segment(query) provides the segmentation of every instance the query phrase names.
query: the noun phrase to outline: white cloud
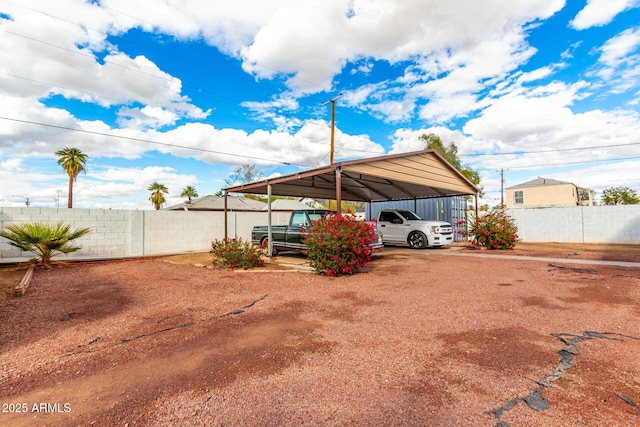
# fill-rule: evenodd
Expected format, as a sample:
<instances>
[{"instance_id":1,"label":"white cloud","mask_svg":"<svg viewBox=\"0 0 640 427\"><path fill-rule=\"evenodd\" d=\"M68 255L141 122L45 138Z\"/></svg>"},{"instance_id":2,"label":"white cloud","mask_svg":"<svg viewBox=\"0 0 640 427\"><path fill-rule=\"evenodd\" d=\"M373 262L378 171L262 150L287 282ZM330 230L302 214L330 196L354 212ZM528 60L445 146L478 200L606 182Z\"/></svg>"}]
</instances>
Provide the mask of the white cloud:
<instances>
[{"instance_id":1,"label":"white cloud","mask_svg":"<svg viewBox=\"0 0 640 427\"><path fill-rule=\"evenodd\" d=\"M567 63L543 64L528 73L518 69L536 54L528 31L563 8L565 0L487 0L482 2L426 0L300 0L260 1L140 0L134 1L32 0L26 5L6 1L2 8L11 19L0 19L0 115L23 121L0 120L0 162L5 170L2 181L51 203L58 188L66 189L65 174L31 167L28 159L53 161L55 151L65 146L77 146L102 166L78 182L79 206L107 205L117 199L124 206L149 206L144 188L150 180L167 181L173 198L182 184L193 183L197 176L162 167L104 168L104 159L146 159L153 150L206 164L317 165L328 163L330 130L329 124L305 119L300 97L345 84L342 104L363 110L376 118L408 127L416 117L434 126L482 112L458 132L440 126L399 130L393 135L391 153L424 148L418 136L433 130L447 142L455 142L461 154L472 155L485 151L496 153L627 143L640 133L638 115L618 110L608 111L589 106L579 113L574 112L574 101L599 93L635 89L640 79L640 29L631 27L592 51L600 54L597 65L579 81L544 84L560 69L573 67L578 41L559 55ZM256 93L255 100L241 103L255 119L274 123L276 130L220 129L200 121L210 115L185 95L190 82L181 80L148 57L127 51L127 46L110 44L131 30L209 44L234 57L253 77L286 83L287 89L275 94ZM466 157L476 167L493 169L504 164L527 167L574 159L603 158L637 152L635 145L626 147L564 153ZM616 14L638 5L638 1L590 0L572 23L578 29L609 23ZM336 128L336 159L380 155L385 149L366 135L350 135ZM76 105L80 99L91 111L86 117L76 110L50 107L56 94ZM364 86L347 86L365 74L371 80ZM0 192L0 202L21 203L8 197ZM117 128L103 114L117 117ZM637 105L637 97L626 105Z\"/></svg>"},{"instance_id":2,"label":"white cloud","mask_svg":"<svg viewBox=\"0 0 640 427\"><path fill-rule=\"evenodd\" d=\"M119 120L118 121L119 126L125 128L143 129L152 128L158 128L169 125L174 125L179 117L177 114L158 107L152 107L148 105L142 108L123 108L118 111Z\"/></svg>"},{"instance_id":3,"label":"white cloud","mask_svg":"<svg viewBox=\"0 0 640 427\"><path fill-rule=\"evenodd\" d=\"M640 3L636 0L587 0L587 4L576 16L569 25L578 30L582 30L597 26L602 26L611 22L615 16L624 11L638 6Z\"/></svg>"},{"instance_id":4,"label":"white cloud","mask_svg":"<svg viewBox=\"0 0 640 427\"><path fill-rule=\"evenodd\" d=\"M601 85L606 88L611 93L622 93L640 85L640 27L628 29L611 38L599 48L600 54L597 64L592 68L588 74L589 77L597 76L601 81Z\"/></svg>"},{"instance_id":5,"label":"white cloud","mask_svg":"<svg viewBox=\"0 0 640 427\"><path fill-rule=\"evenodd\" d=\"M258 120L272 122L278 131L287 132L302 125L302 121L298 119L294 116L295 111L299 108L299 104L297 100L289 94L283 94L274 100L263 102L247 101L240 104L251 111Z\"/></svg>"},{"instance_id":6,"label":"white cloud","mask_svg":"<svg viewBox=\"0 0 640 427\"><path fill-rule=\"evenodd\" d=\"M496 149L493 154L504 152L522 152L522 155L500 156L490 156L474 159L475 165L483 167L492 167L499 157L501 163L516 168L528 167L537 168L597 160L603 160L640 155L640 147L637 143L637 135L640 130L640 114L621 111L606 112L597 110L575 113L567 107L573 98L575 88L554 86L554 90L549 90L545 95L525 94L502 97L484 111L481 116L468 122L463 128L464 133L477 140L495 141ZM601 148L588 149L597 146L610 146Z\"/></svg>"},{"instance_id":7,"label":"white cloud","mask_svg":"<svg viewBox=\"0 0 640 427\"><path fill-rule=\"evenodd\" d=\"M509 2L505 0L493 0L480 3L428 1L393 2L388 0L355 0L348 3L340 0L329 0L321 3L307 0L298 2L295 7L279 9L256 35L252 44L242 50L244 69L262 78L270 78L277 72L293 75L288 84L295 90L303 93L329 89L333 78L346 62L366 57L398 62L421 57L425 58L442 49L465 50L470 54L483 45L483 39L496 41L487 50L492 56L494 51L516 54L522 50L519 46L515 52L503 48L513 43L514 34L522 41L520 26L535 19L548 17L563 6L563 0ZM503 65L491 66L492 62L478 55L485 67L493 70L488 73L492 76ZM292 57L291 52L299 53Z\"/></svg>"},{"instance_id":8,"label":"white cloud","mask_svg":"<svg viewBox=\"0 0 640 427\"><path fill-rule=\"evenodd\" d=\"M615 68L625 61L628 55L636 51L640 45L640 27L628 29L616 36L608 40L601 48L601 55L599 59L600 62L611 68Z\"/></svg>"},{"instance_id":9,"label":"white cloud","mask_svg":"<svg viewBox=\"0 0 640 427\"><path fill-rule=\"evenodd\" d=\"M182 118L202 119L210 113L195 106L183 95L181 81L165 72L144 56L130 57L105 41L108 34L120 34L138 26L150 32L162 32L185 40L203 38L223 51L242 57L244 69L261 78L272 78L279 74L289 75L288 84L294 95L329 89L347 61L362 61L361 71L367 72L372 68L368 58L393 62L418 61L421 72L411 93L403 94L390 82L361 107L393 122L410 118L421 98L437 102L451 99L440 112L427 105L419 113L424 119L442 121L468 114L476 105L474 94L490 79L500 78L534 53L524 42L523 24L550 16L563 6L563 0L523 0L516 5L507 0L492 0L477 4L416 0L398 3L387 0L328 0L322 3L312 0L280 1L277 7L247 0L232 2L213 1L204 7L198 2L142 0L127 4L114 0L103 1L99 5L67 0L57 8L43 0L33 1L33 8L11 7L9 11L14 20L2 23L7 30L30 28L27 39L12 35L0 52L27 52L17 62L10 53L0 63L13 64L0 79L0 86L20 96L48 97L52 93L105 106L124 105L122 111L133 116L120 122L139 128L172 123L167 118L147 117L134 103L168 111ZM269 107L262 118L273 120L280 130L288 130L301 123L292 123ZM66 9L73 10L72 16L57 16ZM395 98L375 102L393 91Z\"/></svg>"},{"instance_id":10,"label":"white cloud","mask_svg":"<svg viewBox=\"0 0 640 427\"><path fill-rule=\"evenodd\" d=\"M107 30L117 32L129 27L112 21L110 11L85 2L65 0L54 5L50 2L35 1L28 7L10 3L6 11L12 19L0 21L4 35L0 40L0 90L6 95L12 94L17 97L36 97L42 99L58 94L70 99L76 99L105 107L135 103L162 108L184 117L203 119L209 114L192 104L188 98L181 94L182 85L180 80L162 71L151 61L143 56L130 57L106 43Z\"/></svg>"}]
</instances>

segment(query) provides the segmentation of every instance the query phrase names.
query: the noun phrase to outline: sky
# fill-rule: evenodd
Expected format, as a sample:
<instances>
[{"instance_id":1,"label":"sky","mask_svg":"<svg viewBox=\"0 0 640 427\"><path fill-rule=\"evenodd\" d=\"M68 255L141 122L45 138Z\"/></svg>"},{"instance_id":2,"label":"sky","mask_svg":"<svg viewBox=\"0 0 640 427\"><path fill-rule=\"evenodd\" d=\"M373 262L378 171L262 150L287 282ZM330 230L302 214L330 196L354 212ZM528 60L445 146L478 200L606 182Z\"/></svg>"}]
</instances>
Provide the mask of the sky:
<instances>
[{"instance_id":1,"label":"sky","mask_svg":"<svg viewBox=\"0 0 640 427\"><path fill-rule=\"evenodd\" d=\"M167 206L181 202L182 188L193 185L200 196L216 193L238 166L252 164L270 177L330 164L331 100L335 99L335 161L422 150L421 135L435 133L447 144L455 142L461 162L479 173L485 194L480 203L495 206L501 201L501 175L505 188L540 177L566 181L594 190L598 199L603 189L624 186L640 192L640 0L447 0L85 0L0 0L0 206L67 207L68 176L58 164L55 152L66 147L77 147L88 156L87 171L75 181L73 206L77 208L153 209L147 187L155 181L168 187Z\"/></svg>"}]
</instances>

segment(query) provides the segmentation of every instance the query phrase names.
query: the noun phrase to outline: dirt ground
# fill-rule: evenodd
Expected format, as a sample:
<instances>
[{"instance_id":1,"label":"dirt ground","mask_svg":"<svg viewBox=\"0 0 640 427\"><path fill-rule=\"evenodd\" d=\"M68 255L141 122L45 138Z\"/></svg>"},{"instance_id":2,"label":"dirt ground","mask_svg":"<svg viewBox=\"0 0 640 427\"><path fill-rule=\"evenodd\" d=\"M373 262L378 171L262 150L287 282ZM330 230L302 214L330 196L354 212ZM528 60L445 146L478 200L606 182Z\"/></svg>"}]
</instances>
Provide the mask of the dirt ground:
<instances>
[{"instance_id":1,"label":"dirt ground","mask_svg":"<svg viewBox=\"0 0 640 427\"><path fill-rule=\"evenodd\" d=\"M253 271L216 271L192 265L197 259L186 257L64 266L35 271L32 287L24 297L0 301L1 426L87 425L104 426L243 425L315 426L319 425L508 426L640 425L640 269L500 258L500 252L458 248L419 251L395 248L377 256L370 271L352 277L326 278L295 269L270 268ZM640 262L640 247L621 247L533 246L522 244L508 254L591 260L607 259ZM488 254L484 258L449 255L452 251Z\"/></svg>"}]
</instances>

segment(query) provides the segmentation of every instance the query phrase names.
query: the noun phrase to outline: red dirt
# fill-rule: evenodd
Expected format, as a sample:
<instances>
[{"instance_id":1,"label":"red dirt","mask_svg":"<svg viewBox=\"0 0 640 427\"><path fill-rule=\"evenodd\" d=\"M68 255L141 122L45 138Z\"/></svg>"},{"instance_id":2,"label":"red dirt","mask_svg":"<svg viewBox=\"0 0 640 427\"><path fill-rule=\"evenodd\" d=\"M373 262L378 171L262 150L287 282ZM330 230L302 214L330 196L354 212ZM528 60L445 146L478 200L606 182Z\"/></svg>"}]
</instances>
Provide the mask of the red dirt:
<instances>
[{"instance_id":1,"label":"red dirt","mask_svg":"<svg viewBox=\"0 0 640 427\"><path fill-rule=\"evenodd\" d=\"M640 270L520 260L448 256L446 250L413 251L395 248L376 258L372 271L352 277L330 278L295 271L227 272L152 260L65 267L37 271L27 296L0 302L1 402L0 425L49 425L145 426L192 425L461 425L496 426L501 420L514 426L621 425L640 424L640 326ZM526 398L559 364L564 343L551 334L570 334L582 338L576 345L579 350L563 377L540 390L550 408L537 412L521 400L510 410L503 410L499 419L489 412L516 398ZM608 333L596 338L584 335L585 331Z\"/></svg>"}]
</instances>

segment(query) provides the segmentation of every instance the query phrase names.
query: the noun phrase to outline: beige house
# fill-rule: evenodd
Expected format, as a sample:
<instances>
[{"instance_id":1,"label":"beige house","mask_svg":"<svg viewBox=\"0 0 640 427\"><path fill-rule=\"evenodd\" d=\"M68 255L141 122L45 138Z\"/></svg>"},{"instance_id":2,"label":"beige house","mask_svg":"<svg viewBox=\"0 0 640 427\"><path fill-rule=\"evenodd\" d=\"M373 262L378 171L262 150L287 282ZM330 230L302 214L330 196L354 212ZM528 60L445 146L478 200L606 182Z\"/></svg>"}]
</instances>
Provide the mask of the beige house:
<instances>
[{"instance_id":1,"label":"beige house","mask_svg":"<svg viewBox=\"0 0 640 427\"><path fill-rule=\"evenodd\" d=\"M577 186L573 183L538 177L539 178L507 188L506 190L505 204L507 208L528 207L534 207L592 205L592 190Z\"/></svg>"}]
</instances>

